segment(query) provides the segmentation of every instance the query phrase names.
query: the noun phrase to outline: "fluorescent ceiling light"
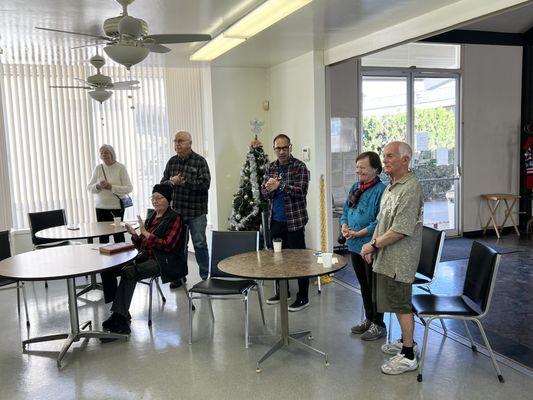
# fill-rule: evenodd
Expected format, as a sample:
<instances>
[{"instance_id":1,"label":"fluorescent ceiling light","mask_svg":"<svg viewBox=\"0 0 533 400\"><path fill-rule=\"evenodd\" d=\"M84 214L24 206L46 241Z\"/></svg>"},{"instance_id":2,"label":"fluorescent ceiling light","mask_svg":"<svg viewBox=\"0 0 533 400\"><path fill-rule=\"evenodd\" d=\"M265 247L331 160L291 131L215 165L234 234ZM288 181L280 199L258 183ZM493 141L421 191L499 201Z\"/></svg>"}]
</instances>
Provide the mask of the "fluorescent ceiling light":
<instances>
[{"instance_id":1,"label":"fluorescent ceiling light","mask_svg":"<svg viewBox=\"0 0 533 400\"><path fill-rule=\"evenodd\" d=\"M251 37L272 25L306 5L313 0L268 0L246 15L222 33L194 53L189 59L193 61L210 61L240 44L245 40Z\"/></svg>"},{"instance_id":2,"label":"fluorescent ceiling light","mask_svg":"<svg viewBox=\"0 0 533 400\"><path fill-rule=\"evenodd\" d=\"M222 54L228 51L241 43L246 40L243 38L231 38L225 37L221 34L220 34L198 50L190 57L190 60L195 61L210 61L216 58Z\"/></svg>"},{"instance_id":3,"label":"fluorescent ceiling light","mask_svg":"<svg viewBox=\"0 0 533 400\"><path fill-rule=\"evenodd\" d=\"M224 33L225 37L242 37L247 38L251 37L272 25L301 8L313 0L268 0L252 11L227 29Z\"/></svg>"}]
</instances>

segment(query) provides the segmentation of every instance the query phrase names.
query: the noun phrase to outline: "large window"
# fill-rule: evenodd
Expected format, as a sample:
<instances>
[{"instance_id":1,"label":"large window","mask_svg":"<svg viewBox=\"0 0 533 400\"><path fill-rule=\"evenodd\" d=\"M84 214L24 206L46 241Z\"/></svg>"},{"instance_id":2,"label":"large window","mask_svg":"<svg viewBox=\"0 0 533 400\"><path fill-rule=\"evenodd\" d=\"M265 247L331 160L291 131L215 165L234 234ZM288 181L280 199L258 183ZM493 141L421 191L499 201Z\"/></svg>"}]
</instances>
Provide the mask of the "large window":
<instances>
[{"instance_id":1,"label":"large window","mask_svg":"<svg viewBox=\"0 0 533 400\"><path fill-rule=\"evenodd\" d=\"M33 62L15 61L0 65L0 76L3 101L4 121L11 196L12 227L16 229L28 227L27 213L60 208L66 209L68 223L74 223L95 220L93 199L86 186L94 167L100 163L98 149L102 143L111 144L116 150L117 160L126 166L134 187L132 195L134 207L127 210L126 218L133 218L138 214L143 215L150 204L151 187L160 180L167 160L173 153L172 134L169 130L166 89L168 80L177 79L178 73L170 73L159 67L138 65L132 68L132 76L122 67L115 65L104 66L102 73L111 77L113 81L139 79L141 89L136 91L115 91L110 99L100 104L89 98L86 91L81 89L52 89L50 85L78 85L74 78L84 78L97 72L90 66L86 66L80 61L75 62L62 59L63 63L44 64L41 59ZM172 120L187 130L190 114L180 119L174 115ZM194 107L191 97L199 104L200 92L179 100ZM201 80L200 72L186 76L197 83ZM201 122L202 109L195 114ZM87 53L79 59L86 59L93 55ZM201 89L200 85L188 86Z\"/></svg>"}]
</instances>

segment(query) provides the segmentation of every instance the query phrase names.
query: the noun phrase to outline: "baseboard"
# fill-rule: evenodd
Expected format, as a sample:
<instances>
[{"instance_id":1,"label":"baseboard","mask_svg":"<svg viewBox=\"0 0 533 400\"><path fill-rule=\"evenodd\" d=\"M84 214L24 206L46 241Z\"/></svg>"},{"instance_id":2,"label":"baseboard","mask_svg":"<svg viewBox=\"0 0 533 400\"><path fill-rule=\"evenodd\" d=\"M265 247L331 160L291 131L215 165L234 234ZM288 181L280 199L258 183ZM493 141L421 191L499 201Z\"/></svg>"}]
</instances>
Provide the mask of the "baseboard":
<instances>
[{"instance_id":1,"label":"baseboard","mask_svg":"<svg viewBox=\"0 0 533 400\"><path fill-rule=\"evenodd\" d=\"M475 230L477 231L463 232L463 237L468 238L478 238L482 236L483 236L483 230ZM516 233L515 232L514 227L510 226L508 227L504 227L500 234ZM496 233L494 229L488 229L486 233L487 238L488 237L496 237Z\"/></svg>"}]
</instances>

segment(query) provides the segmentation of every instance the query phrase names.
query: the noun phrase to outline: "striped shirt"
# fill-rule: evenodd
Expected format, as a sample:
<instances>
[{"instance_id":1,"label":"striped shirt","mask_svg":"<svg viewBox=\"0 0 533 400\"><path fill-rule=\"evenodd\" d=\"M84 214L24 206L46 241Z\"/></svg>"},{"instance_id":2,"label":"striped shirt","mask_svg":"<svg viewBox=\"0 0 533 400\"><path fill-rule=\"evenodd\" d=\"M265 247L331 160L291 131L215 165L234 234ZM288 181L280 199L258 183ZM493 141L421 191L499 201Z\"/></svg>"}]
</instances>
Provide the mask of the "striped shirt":
<instances>
[{"instance_id":1,"label":"striped shirt","mask_svg":"<svg viewBox=\"0 0 533 400\"><path fill-rule=\"evenodd\" d=\"M285 210L287 221L287 229L292 232L303 228L308 221L306 197L309 184L309 173L306 164L290 155L287 165L287 172L281 175L281 183L278 189L272 192L267 191L265 185L270 178L280 178L278 171L279 161L275 160L268 165L261 188L262 193L269 201L269 211L270 219L272 216L273 200L276 193L280 191L284 194Z\"/></svg>"},{"instance_id":2,"label":"striped shirt","mask_svg":"<svg viewBox=\"0 0 533 400\"><path fill-rule=\"evenodd\" d=\"M209 169L206 159L192 151L188 158L182 159L178 155L171 157L166 166L163 177L160 183L173 186L173 191L171 205L172 209L181 215L185 220L207 214L208 192L211 178ZM185 184L181 186L173 185L169 178L179 174L185 178Z\"/></svg>"}]
</instances>

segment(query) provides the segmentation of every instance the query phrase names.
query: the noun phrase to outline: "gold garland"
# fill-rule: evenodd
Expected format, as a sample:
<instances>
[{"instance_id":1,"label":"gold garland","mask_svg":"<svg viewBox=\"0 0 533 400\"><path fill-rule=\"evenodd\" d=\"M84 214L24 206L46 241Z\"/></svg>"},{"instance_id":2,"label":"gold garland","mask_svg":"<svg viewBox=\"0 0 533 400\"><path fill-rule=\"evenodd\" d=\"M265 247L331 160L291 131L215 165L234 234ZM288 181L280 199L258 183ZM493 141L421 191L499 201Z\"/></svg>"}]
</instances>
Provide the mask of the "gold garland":
<instances>
[{"instance_id":1,"label":"gold garland","mask_svg":"<svg viewBox=\"0 0 533 400\"><path fill-rule=\"evenodd\" d=\"M327 252L326 229L326 215L325 192L325 186L324 175L321 175L320 180L320 209L321 231L321 249L322 253ZM333 279L328 275L320 277L321 283L324 284L330 283Z\"/></svg>"}]
</instances>

